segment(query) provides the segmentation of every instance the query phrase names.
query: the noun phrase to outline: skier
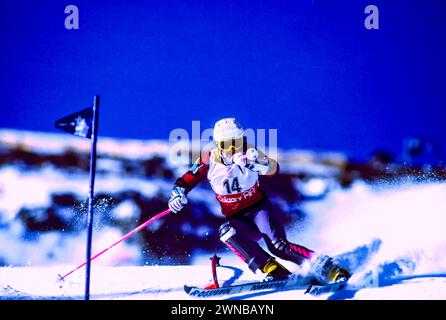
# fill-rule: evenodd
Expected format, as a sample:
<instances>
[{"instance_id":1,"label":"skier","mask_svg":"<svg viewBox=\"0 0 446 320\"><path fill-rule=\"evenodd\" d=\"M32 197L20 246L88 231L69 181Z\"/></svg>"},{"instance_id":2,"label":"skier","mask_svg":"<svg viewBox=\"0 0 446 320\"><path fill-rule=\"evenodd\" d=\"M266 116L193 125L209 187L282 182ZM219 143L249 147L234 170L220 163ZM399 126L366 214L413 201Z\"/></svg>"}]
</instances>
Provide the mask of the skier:
<instances>
[{"instance_id":1,"label":"skier","mask_svg":"<svg viewBox=\"0 0 446 320\"><path fill-rule=\"evenodd\" d=\"M274 211L268 198L259 185L259 174L272 177L278 174L279 170L278 163L247 143L243 128L235 118L226 118L216 122L213 132L214 143L203 150L200 156L189 170L174 183L168 205L174 213L180 212L187 202L187 195L199 182L207 178L221 206L221 210L226 219L219 229L220 240L245 262L254 273L258 270L266 274L265 281L280 280L287 279L291 273L274 258L277 257L301 265L305 261L309 261L313 266L318 279L324 282L331 282L345 280L350 276L348 271L335 264L332 258L324 255L318 255L313 251L303 246L289 242L277 212ZM266 252L258 243L260 239L264 240L268 249L272 255Z\"/></svg>"}]
</instances>

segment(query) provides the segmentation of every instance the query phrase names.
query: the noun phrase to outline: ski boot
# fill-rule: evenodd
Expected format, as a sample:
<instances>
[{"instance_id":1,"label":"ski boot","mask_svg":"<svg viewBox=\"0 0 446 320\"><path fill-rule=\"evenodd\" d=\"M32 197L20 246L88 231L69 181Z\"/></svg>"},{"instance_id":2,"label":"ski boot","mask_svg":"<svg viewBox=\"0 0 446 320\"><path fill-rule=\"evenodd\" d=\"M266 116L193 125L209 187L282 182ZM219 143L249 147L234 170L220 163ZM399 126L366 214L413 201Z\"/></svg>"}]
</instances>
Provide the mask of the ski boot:
<instances>
[{"instance_id":1,"label":"ski boot","mask_svg":"<svg viewBox=\"0 0 446 320\"><path fill-rule=\"evenodd\" d=\"M272 281L287 280L288 278L291 274L291 272L289 271L283 266L279 263L273 258L270 258L267 263L263 266L262 271L263 272L267 274L266 277L262 280L265 282Z\"/></svg>"},{"instance_id":2,"label":"ski boot","mask_svg":"<svg viewBox=\"0 0 446 320\"><path fill-rule=\"evenodd\" d=\"M351 276L350 272L336 264L331 257L323 255L316 257L315 261L312 264L313 273L318 280L323 283L334 283L338 282L347 281Z\"/></svg>"}]
</instances>

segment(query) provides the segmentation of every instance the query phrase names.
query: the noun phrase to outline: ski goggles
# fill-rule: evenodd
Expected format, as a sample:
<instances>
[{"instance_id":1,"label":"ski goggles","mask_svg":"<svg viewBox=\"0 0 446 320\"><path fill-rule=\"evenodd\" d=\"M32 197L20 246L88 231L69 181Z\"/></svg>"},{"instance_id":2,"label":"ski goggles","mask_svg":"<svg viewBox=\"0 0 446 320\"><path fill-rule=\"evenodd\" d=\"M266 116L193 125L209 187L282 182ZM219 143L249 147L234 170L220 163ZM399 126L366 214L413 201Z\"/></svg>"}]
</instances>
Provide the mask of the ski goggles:
<instances>
[{"instance_id":1,"label":"ski goggles","mask_svg":"<svg viewBox=\"0 0 446 320\"><path fill-rule=\"evenodd\" d=\"M241 137L229 139L227 140L217 141L215 142L219 150L226 152L230 151L232 149L236 150L236 151L242 148L244 143L244 138L242 135Z\"/></svg>"}]
</instances>

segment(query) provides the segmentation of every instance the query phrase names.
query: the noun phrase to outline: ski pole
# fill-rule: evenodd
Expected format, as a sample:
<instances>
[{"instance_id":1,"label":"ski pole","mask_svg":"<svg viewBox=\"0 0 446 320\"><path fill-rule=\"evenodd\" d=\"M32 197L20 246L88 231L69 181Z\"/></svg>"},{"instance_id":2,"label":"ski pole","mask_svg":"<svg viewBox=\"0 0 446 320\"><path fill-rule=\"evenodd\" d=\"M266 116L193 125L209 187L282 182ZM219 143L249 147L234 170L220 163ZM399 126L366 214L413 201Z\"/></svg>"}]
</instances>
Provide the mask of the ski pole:
<instances>
[{"instance_id":1,"label":"ski pole","mask_svg":"<svg viewBox=\"0 0 446 320\"><path fill-rule=\"evenodd\" d=\"M101 251L92 257L89 261L91 261L98 257L113 247L127 239L142 229L149 225L153 222L161 218L171 212L171 211L172 210L168 209L154 216L136 228L125 235L117 241L105 249ZM86 265L88 261L86 261L74 269L62 276L58 274L58 281L62 281L68 276L76 271Z\"/></svg>"}]
</instances>

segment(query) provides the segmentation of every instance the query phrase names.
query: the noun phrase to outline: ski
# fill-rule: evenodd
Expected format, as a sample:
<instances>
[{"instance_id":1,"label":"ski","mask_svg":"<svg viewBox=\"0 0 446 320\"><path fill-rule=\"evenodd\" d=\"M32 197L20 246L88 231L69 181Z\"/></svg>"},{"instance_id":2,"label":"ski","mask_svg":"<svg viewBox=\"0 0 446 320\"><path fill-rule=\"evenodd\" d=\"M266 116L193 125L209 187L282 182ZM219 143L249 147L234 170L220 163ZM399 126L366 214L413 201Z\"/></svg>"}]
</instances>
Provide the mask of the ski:
<instances>
[{"instance_id":1,"label":"ski","mask_svg":"<svg viewBox=\"0 0 446 320\"><path fill-rule=\"evenodd\" d=\"M333 292L344 289L347 285L348 281L339 281L341 282L329 283L331 284L317 285L310 285L306 291L305 294L310 294L314 296L317 296L326 293Z\"/></svg>"},{"instance_id":2,"label":"ski","mask_svg":"<svg viewBox=\"0 0 446 320\"><path fill-rule=\"evenodd\" d=\"M231 295L250 292L249 293L267 290L272 290L279 291L290 288L303 289L307 289L310 280L306 277L301 276L297 276L288 280L274 281L264 282L260 281L247 283L243 284L224 286L218 288L206 289L194 286L190 286L186 285L184 287L185 292L190 296L194 297L203 298L215 297L227 295Z\"/></svg>"}]
</instances>

